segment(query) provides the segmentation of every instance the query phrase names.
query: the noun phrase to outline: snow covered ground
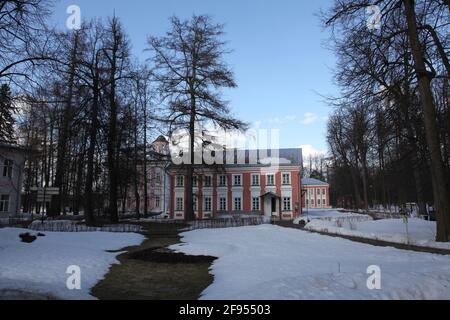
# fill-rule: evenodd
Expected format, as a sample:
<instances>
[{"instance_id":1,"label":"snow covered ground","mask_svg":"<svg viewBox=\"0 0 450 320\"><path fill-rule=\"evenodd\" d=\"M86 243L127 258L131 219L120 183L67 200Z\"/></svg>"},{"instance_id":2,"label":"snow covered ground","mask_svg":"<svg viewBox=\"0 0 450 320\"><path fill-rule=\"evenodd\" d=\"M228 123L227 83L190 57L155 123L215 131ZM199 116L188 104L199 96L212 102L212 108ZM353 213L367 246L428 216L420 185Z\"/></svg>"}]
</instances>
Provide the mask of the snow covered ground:
<instances>
[{"instance_id":1,"label":"snow covered ground","mask_svg":"<svg viewBox=\"0 0 450 320\"><path fill-rule=\"evenodd\" d=\"M350 217L346 218L328 219L317 217L321 213L317 213L315 217L311 219L310 223L305 226L307 230L331 233L377 240L381 240L395 243L416 245L426 247L446 249L450 249L450 244L444 243L439 243L435 242L436 234L436 223L416 218L412 218L408 220L408 230L403 219L388 219L375 221L362 219L357 221ZM333 214L329 212L324 214Z\"/></svg>"},{"instance_id":2,"label":"snow covered ground","mask_svg":"<svg viewBox=\"0 0 450 320\"><path fill-rule=\"evenodd\" d=\"M22 229L7 228L0 230L0 299L21 298L33 298L83 299L94 299L89 293L91 288L104 277L111 265L117 263L116 256L120 253L111 253L106 251L120 250L128 246L140 244L144 239L142 235L131 233L107 233L101 232L79 233L57 233L45 232L46 237L40 237L31 244L20 243L19 234L31 231ZM73 265L79 266L81 270L81 290L67 290L66 281L70 275L66 273L68 267Z\"/></svg>"},{"instance_id":3,"label":"snow covered ground","mask_svg":"<svg viewBox=\"0 0 450 320\"><path fill-rule=\"evenodd\" d=\"M215 277L214 283L203 292L202 299L249 300L264 299L272 300L287 299L294 300L303 299L450 299L450 256L442 256L367 245L338 238L329 237L293 229L283 228L271 225L264 225L252 227L193 231L183 234L183 244L171 246L171 249L191 255L207 255L219 257L214 263L211 272ZM368 290L367 285L367 268L375 264L381 268L382 290Z\"/></svg>"}]
</instances>

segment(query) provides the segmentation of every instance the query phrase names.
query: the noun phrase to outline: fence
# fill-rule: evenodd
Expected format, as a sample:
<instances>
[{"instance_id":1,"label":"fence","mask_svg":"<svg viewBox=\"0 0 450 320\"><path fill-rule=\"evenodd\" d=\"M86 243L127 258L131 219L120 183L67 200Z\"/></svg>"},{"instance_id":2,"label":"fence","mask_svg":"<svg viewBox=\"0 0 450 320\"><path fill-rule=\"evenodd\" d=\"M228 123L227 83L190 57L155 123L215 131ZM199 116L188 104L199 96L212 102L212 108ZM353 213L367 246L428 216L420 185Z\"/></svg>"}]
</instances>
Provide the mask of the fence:
<instances>
[{"instance_id":1,"label":"fence","mask_svg":"<svg viewBox=\"0 0 450 320\"><path fill-rule=\"evenodd\" d=\"M36 231L49 232L105 232L122 233L126 233L141 232L142 228L141 226L125 224L114 225L99 227L90 227L82 224L78 224L71 221L44 221L44 224L40 221L35 221L30 225L29 229Z\"/></svg>"},{"instance_id":2,"label":"fence","mask_svg":"<svg viewBox=\"0 0 450 320\"><path fill-rule=\"evenodd\" d=\"M269 222L265 217L254 217L250 218L225 219L202 220L198 220L189 222L189 226L184 230L188 231L203 229L211 229L228 228L250 226L255 226L265 224Z\"/></svg>"},{"instance_id":3,"label":"fence","mask_svg":"<svg viewBox=\"0 0 450 320\"><path fill-rule=\"evenodd\" d=\"M29 215L19 215L12 217L0 218L0 226L13 226L20 225L33 222L32 221L32 217Z\"/></svg>"}]
</instances>

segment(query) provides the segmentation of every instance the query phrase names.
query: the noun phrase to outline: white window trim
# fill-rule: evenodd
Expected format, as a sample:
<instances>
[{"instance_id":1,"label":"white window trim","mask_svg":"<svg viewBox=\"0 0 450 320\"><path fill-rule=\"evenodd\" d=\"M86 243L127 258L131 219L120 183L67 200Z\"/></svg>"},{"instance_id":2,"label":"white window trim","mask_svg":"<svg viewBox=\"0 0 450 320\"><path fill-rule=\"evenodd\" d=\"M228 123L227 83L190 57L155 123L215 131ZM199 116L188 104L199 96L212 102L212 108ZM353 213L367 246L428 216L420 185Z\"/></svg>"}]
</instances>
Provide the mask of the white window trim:
<instances>
[{"instance_id":1,"label":"white window trim","mask_svg":"<svg viewBox=\"0 0 450 320\"><path fill-rule=\"evenodd\" d=\"M0 201L3 205L2 204L3 208L3 209L0 213L5 213L9 212L10 206L10 198L11 198L9 194L3 194L1 195L0 196ZM5 196L9 198L6 200L2 200L1 198ZM7 204L7 206L4 205ZM6 206L6 211L5 209Z\"/></svg>"},{"instance_id":2,"label":"white window trim","mask_svg":"<svg viewBox=\"0 0 450 320\"><path fill-rule=\"evenodd\" d=\"M228 211L228 197L224 195L219 195L218 198L218 207L219 211ZM225 199L225 209L222 209L221 204L221 200L224 199Z\"/></svg>"},{"instance_id":3,"label":"white window trim","mask_svg":"<svg viewBox=\"0 0 450 320\"><path fill-rule=\"evenodd\" d=\"M251 177L251 187L260 187L261 185L261 175L259 174L252 174ZM254 177L258 177L258 183L256 186L254 183Z\"/></svg>"},{"instance_id":4,"label":"white window trim","mask_svg":"<svg viewBox=\"0 0 450 320\"><path fill-rule=\"evenodd\" d=\"M241 174L237 174L233 175L233 186L238 187L242 187L243 185L243 175ZM236 184L236 178L239 177L240 183L241 184Z\"/></svg>"},{"instance_id":5,"label":"white window trim","mask_svg":"<svg viewBox=\"0 0 450 320\"><path fill-rule=\"evenodd\" d=\"M177 175L175 179L175 186L178 188L184 188L185 184L185 177L181 175ZM180 178L182 182L182 184L179 184Z\"/></svg>"},{"instance_id":6,"label":"white window trim","mask_svg":"<svg viewBox=\"0 0 450 320\"><path fill-rule=\"evenodd\" d=\"M275 187L276 185L276 174L272 173L268 173L270 174L266 174L266 186L271 187ZM273 184L269 184L269 176L272 176L273 178Z\"/></svg>"},{"instance_id":7,"label":"white window trim","mask_svg":"<svg viewBox=\"0 0 450 320\"><path fill-rule=\"evenodd\" d=\"M233 200L233 211L242 211L242 197L234 197ZM240 204L240 208L238 210L237 206L237 202L236 200L237 200L240 199L239 204Z\"/></svg>"},{"instance_id":8,"label":"white window trim","mask_svg":"<svg viewBox=\"0 0 450 320\"><path fill-rule=\"evenodd\" d=\"M260 211L261 209L261 201L259 197L252 197L252 211ZM258 206L258 208L255 208L255 200L257 200Z\"/></svg>"},{"instance_id":9,"label":"white window trim","mask_svg":"<svg viewBox=\"0 0 450 320\"><path fill-rule=\"evenodd\" d=\"M288 172L284 172L283 174L282 172L282 186L292 186L292 173ZM284 178L286 175L289 176L289 183L285 184L284 182Z\"/></svg>"},{"instance_id":10,"label":"white window trim","mask_svg":"<svg viewBox=\"0 0 450 320\"><path fill-rule=\"evenodd\" d=\"M175 212L180 213L180 212L184 212L184 198L182 197L176 197L175 200ZM181 198L181 209L179 209L179 201Z\"/></svg>"},{"instance_id":11,"label":"white window trim","mask_svg":"<svg viewBox=\"0 0 450 320\"><path fill-rule=\"evenodd\" d=\"M282 205L283 212L292 212L292 198L290 197L283 197L282 201L283 203L283 207ZM286 208L286 199L289 199L289 209Z\"/></svg>"},{"instance_id":12,"label":"white window trim","mask_svg":"<svg viewBox=\"0 0 450 320\"><path fill-rule=\"evenodd\" d=\"M213 200L211 196L205 196L203 200L204 209L203 212L207 213L211 213L213 210ZM207 209L207 201L205 200L209 199L209 205L210 207L208 211Z\"/></svg>"},{"instance_id":13,"label":"white window trim","mask_svg":"<svg viewBox=\"0 0 450 320\"><path fill-rule=\"evenodd\" d=\"M203 178L203 188L212 188L213 186L213 176L211 175L205 175ZM206 185L206 179L207 177L211 179L210 182L211 182L209 186Z\"/></svg>"},{"instance_id":14,"label":"white window trim","mask_svg":"<svg viewBox=\"0 0 450 320\"><path fill-rule=\"evenodd\" d=\"M218 186L220 188L224 188L228 186L228 179L227 175L218 175L217 187ZM222 176L224 179L225 177L225 184L220 184Z\"/></svg>"}]
</instances>

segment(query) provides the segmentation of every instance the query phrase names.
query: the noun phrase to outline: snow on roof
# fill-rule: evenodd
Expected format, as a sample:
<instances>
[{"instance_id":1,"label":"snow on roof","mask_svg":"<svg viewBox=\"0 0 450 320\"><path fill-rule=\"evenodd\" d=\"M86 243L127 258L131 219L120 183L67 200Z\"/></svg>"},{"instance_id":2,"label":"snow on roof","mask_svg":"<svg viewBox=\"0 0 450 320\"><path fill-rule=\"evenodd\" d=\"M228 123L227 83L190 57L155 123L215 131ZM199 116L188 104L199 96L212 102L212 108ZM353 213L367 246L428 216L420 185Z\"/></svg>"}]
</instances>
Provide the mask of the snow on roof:
<instances>
[{"instance_id":1,"label":"snow on roof","mask_svg":"<svg viewBox=\"0 0 450 320\"><path fill-rule=\"evenodd\" d=\"M311 178L306 178L302 179L302 185L307 186L328 186L329 184L325 182L321 181L317 179Z\"/></svg>"}]
</instances>

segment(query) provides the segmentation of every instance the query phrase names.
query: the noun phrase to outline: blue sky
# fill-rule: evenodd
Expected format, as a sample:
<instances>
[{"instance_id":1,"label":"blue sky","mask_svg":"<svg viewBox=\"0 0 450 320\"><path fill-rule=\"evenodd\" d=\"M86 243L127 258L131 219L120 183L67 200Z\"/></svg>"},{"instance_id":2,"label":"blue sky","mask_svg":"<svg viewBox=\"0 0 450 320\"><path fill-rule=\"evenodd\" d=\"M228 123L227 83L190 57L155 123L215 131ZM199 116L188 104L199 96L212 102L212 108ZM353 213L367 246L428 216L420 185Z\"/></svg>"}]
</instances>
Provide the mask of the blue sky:
<instances>
[{"instance_id":1,"label":"blue sky","mask_svg":"<svg viewBox=\"0 0 450 320\"><path fill-rule=\"evenodd\" d=\"M115 13L122 21L132 41L134 54L144 61L146 57L146 39L148 35L162 35L168 28L168 18L173 15L188 19L193 14L209 14L218 22L225 24L226 38L233 53L227 56L227 61L234 70L239 88L230 92L226 91L226 98L230 101L234 114L257 127L265 129L280 129L281 147L295 147L307 145L316 150L326 150L326 121L331 109L324 102L319 93L324 95L337 94L337 88L333 85L331 70L336 63L333 54L322 46L328 35L323 29L316 15L320 8L331 6L332 0L317 0L313 1L299 0L163 0L59 0L55 8L55 19L57 24L63 27L67 18L66 7L74 4L80 6L83 20L95 17L106 17Z\"/></svg>"}]
</instances>

